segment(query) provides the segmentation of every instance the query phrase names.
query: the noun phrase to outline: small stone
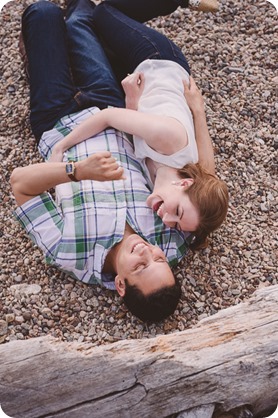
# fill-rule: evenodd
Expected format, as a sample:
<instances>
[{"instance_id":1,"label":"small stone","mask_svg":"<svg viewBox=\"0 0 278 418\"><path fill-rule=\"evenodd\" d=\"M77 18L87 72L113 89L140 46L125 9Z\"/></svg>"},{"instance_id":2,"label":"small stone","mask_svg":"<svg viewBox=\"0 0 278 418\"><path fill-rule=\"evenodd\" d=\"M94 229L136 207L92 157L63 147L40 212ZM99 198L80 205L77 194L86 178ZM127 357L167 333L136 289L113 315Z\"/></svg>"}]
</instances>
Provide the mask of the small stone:
<instances>
[{"instance_id":1,"label":"small stone","mask_svg":"<svg viewBox=\"0 0 278 418\"><path fill-rule=\"evenodd\" d=\"M29 320L32 318L32 313L28 311L26 311L22 313L24 320L28 321Z\"/></svg>"},{"instance_id":2,"label":"small stone","mask_svg":"<svg viewBox=\"0 0 278 418\"><path fill-rule=\"evenodd\" d=\"M15 322L19 324L22 324L24 321L24 317L22 316L15 316Z\"/></svg>"},{"instance_id":3,"label":"small stone","mask_svg":"<svg viewBox=\"0 0 278 418\"><path fill-rule=\"evenodd\" d=\"M5 336L7 334L8 328L8 323L6 321L2 320L0 320L0 336Z\"/></svg>"},{"instance_id":4,"label":"small stone","mask_svg":"<svg viewBox=\"0 0 278 418\"><path fill-rule=\"evenodd\" d=\"M22 275L17 275L14 280L18 283L20 283L21 282L23 278Z\"/></svg>"},{"instance_id":5,"label":"small stone","mask_svg":"<svg viewBox=\"0 0 278 418\"><path fill-rule=\"evenodd\" d=\"M190 284L194 287L196 287L196 282L194 278L190 276L188 278L190 282Z\"/></svg>"},{"instance_id":6,"label":"small stone","mask_svg":"<svg viewBox=\"0 0 278 418\"><path fill-rule=\"evenodd\" d=\"M268 209L265 203L261 203L260 206L260 210L263 212L268 212Z\"/></svg>"},{"instance_id":7,"label":"small stone","mask_svg":"<svg viewBox=\"0 0 278 418\"><path fill-rule=\"evenodd\" d=\"M6 316L6 322L9 323L13 322L15 318L15 315L12 313L8 314Z\"/></svg>"},{"instance_id":8,"label":"small stone","mask_svg":"<svg viewBox=\"0 0 278 418\"><path fill-rule=\"evenodd\" d=\"M39 285L33 284L27 285L29 284L16 284L18 285L13 285L10 287L11 291L18 295L33 295L37 294L41 292L41 286Z\"/></svg>"}]
</instances>

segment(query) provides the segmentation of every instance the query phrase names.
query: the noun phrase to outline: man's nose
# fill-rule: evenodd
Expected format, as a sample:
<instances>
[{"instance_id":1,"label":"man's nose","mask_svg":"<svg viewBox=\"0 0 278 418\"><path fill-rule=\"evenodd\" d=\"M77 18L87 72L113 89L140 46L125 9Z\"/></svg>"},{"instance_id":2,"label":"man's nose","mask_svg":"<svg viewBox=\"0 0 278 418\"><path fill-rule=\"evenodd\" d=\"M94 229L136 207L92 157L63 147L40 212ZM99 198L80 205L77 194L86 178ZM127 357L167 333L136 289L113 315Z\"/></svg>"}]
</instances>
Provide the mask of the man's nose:
<instances>
[{"instance_id":1,"label":"man's nose","mask_svg":"<svg viewBox=\"0 0 278 418\"><path fill-rule=\"evenodd\" d=\"M170 227L174 227L177 222L177 217L176 215L172 215L166 212L163 217L162 220L164 224Z\"/></svg>"},{"instance_id":2,"label":"man's nose","mask_svg":"<svg viewBox=\"0 0 278 418\"><path fill-rule=\"evenodd\" d=\"M149 261L152 257L152 252L150 247L146 246L142 246L142 248L140 248L140 250L138 254L139 256L144 258L146 260L144 261Z\"/></svg>"}]
</instances>

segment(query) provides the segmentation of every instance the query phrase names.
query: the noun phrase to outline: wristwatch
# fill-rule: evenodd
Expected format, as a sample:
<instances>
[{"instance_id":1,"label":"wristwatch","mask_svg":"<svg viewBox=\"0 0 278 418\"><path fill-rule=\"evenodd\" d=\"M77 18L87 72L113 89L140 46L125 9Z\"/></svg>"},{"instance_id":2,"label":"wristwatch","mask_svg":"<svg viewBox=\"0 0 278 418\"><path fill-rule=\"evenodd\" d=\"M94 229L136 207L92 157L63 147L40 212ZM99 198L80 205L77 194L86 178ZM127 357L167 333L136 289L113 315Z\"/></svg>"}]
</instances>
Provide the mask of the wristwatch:
<instances>
[{"instance_id":1,"label":"wristwatch","mask_svg":"<svg viewBox=\"0 0 278 418\"><path fill-rule=\"evenodd\" d=\"M76 182L80 181L75 177L74 173L75 175L75 169L76 169L73 161L68 161L70 162L66 163L65 169L68 176L72 181Z\"/></svg>"}]
</instances>

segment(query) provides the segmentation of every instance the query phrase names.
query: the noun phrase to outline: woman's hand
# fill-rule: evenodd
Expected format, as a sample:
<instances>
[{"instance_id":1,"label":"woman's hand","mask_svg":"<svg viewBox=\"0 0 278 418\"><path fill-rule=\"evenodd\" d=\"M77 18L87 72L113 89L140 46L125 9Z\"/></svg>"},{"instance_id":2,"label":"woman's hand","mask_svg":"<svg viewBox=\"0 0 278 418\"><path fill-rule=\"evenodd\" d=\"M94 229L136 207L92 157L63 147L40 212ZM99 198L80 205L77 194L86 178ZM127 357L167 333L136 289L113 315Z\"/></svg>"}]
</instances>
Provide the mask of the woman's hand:
<instances>
[{"instance_id":1,"label":"woman's hand","mask_svg":"<svg viewBox=\"0 0 278 418\"><path fill-rule=\"evenodd\" d=\"M99 181L107 181L125 179L124 173L124 169L118 164L117 160L113 157L109 151L103 151L92 155L86 159L75 163L76 169L75 177L76 176L78 180L85 180L87 179Z\"/></svg>"},{"instance_id":2,"label":"woman's hand","mask_svg":"<svg viewBox=\"0 0 278 418\"><path fill-rule=\"evenodd\" d=\"M190 109L193 114L193 115L197 112L204 111L204 100L202 95L193 78L190 76L189 82L189 86L186 80L183 80L184 88L184 95Z\"/></svg>"},{"instance_id":3,"label":"woman's hand","mask_svg":"<svg viewBox=\"0 0 278 418\"><path fill-rule=\"evenodd\" d=\"M61 146L59 142L53 147L51 156L48 161L51 162L62 162L63 160L64 150Z\"/></svg>"},{"instance_id":4,"label":"woman's hand","mask_svg":"<svg viewBox=\"0 0 278 418\"><path fill-rule=\"evenodd\" d=\"M130 74L124 79L123 79L121 83L126 96L125 100L126 102L126 107L127 109L136 110L138 109L138 103L143 91L145 82L144 75L143 73L135 72L137 73Z\"/></svg>"}]
</instances>

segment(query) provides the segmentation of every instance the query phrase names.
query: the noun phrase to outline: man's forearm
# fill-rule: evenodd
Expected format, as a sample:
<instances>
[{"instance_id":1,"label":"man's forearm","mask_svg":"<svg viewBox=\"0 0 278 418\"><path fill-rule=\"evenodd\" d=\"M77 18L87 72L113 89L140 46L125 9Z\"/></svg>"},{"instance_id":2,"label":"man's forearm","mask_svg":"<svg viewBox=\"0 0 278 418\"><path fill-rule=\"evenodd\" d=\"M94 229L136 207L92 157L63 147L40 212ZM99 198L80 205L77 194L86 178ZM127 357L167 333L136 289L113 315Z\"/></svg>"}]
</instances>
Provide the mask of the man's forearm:
<instances>
[{"instance_id":1,"label":"man's forearm","mask_svg":"<svg viewBox=\"0 0 278 418\"><path fill-rule=\"evenodd\" d=\"M30 165L29 166L16 168L13 172L11 178L11 183L14 195L18 205L21 205L35 196L39 195L44 192L59 184L69 182L71 181L66 172L65 167L66 163L62 162L60 163L42 163Z\"/></svg>"},{"instance_id":2,"label":"man's forearm","mask_svg":"<svg viewBox=\"0 0 278 418\"><path fill-rule=\"evenodd\" d=\"M11 178L12 189L18 205L21 205L27 201L51 188L63 183L70 182L71 180L66 172L66 162L50 162L31 165L21 168L16 168L13 172ZM84 160L75 162L75 178L79 181L85 180L108 181L125 179L124 170L118 163L109 151L102 151L92 155Z\"/></svg>"},{"instance_id":3,"label":"man's forearm","mask_svg":"<svg viewBox=\"0 0 278 418\"><path fill-rule=\"evenodd\" d=\"M196 140L198 150L199 158L199 163L207 170L211 173L215 175L215 164L213 147L206 120L206 115L204 109L200 109L193 112L194 123Z\"/></svg>"}]
</instances>

